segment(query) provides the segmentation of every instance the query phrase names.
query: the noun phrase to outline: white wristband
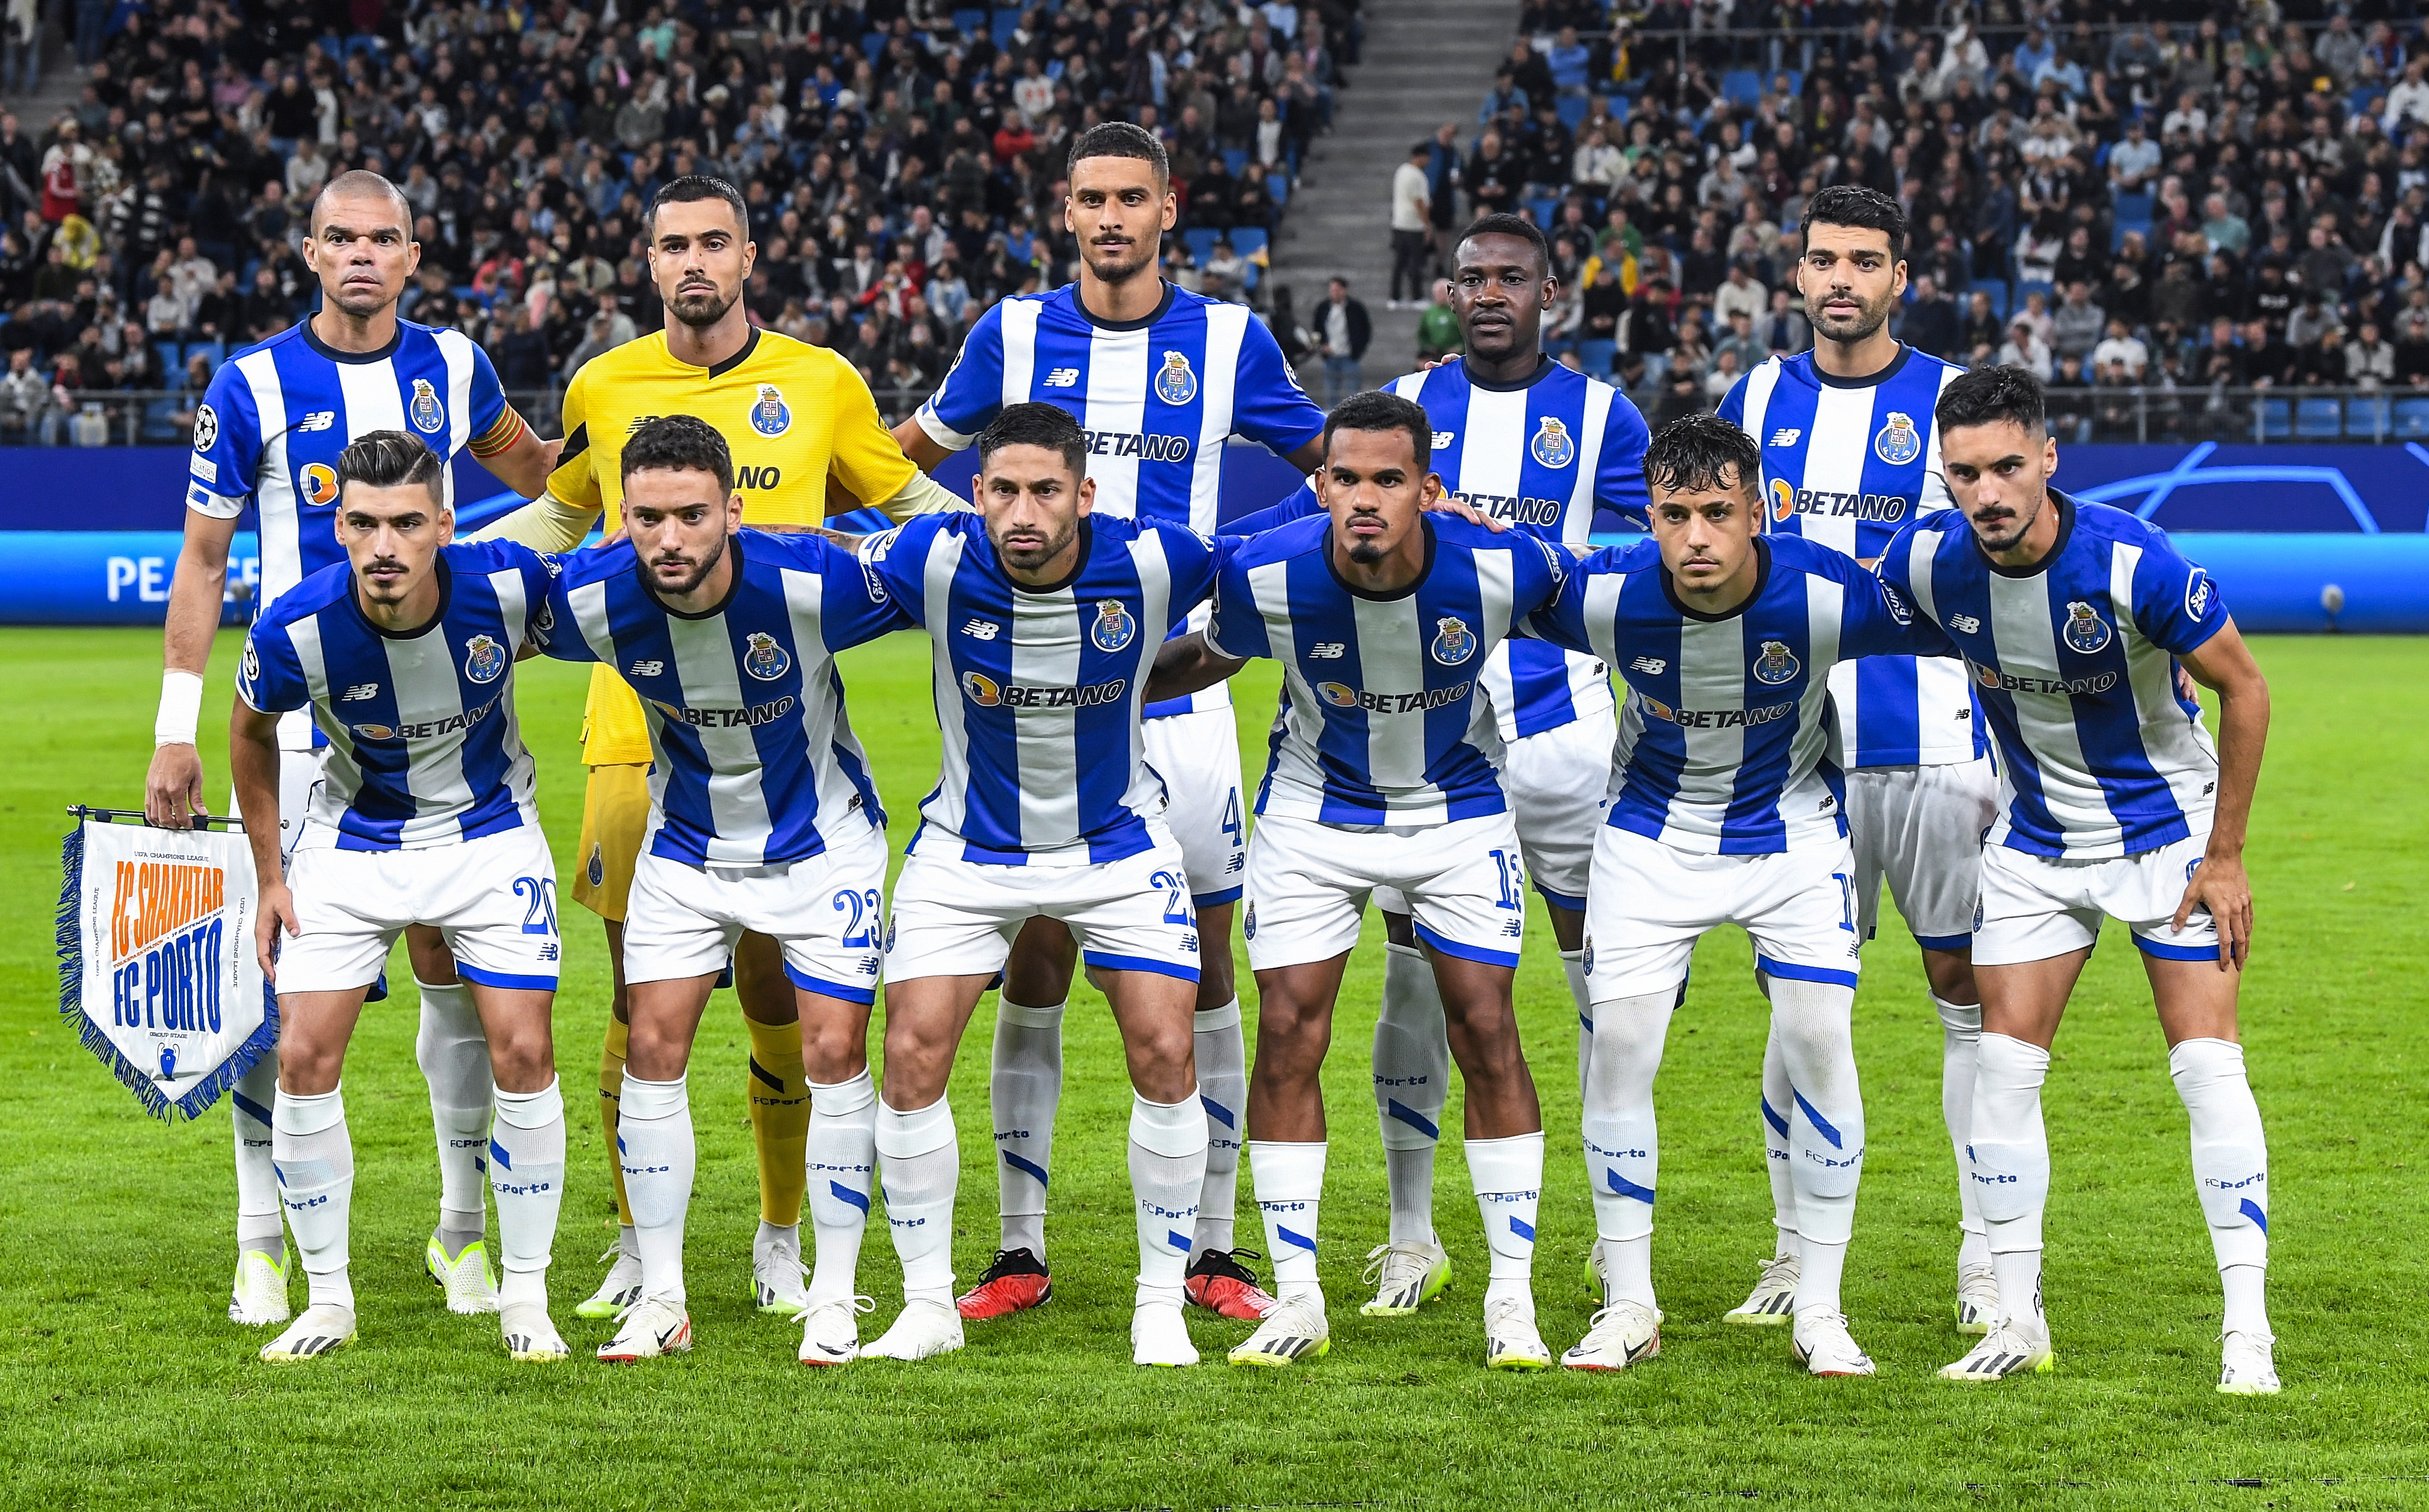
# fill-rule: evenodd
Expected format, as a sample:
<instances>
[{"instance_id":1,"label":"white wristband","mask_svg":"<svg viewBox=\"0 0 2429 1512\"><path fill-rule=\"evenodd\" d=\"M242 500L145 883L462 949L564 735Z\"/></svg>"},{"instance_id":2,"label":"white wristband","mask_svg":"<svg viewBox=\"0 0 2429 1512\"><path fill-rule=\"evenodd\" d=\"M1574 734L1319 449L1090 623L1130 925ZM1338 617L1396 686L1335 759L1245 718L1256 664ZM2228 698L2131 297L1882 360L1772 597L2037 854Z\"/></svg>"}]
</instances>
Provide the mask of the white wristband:
<instances>
[{"instance_id":1,"label":"white wristband","mask_svg":"<svg viewBox=\"0 0 2429 1512\"><path fill-rule=\"evenodd\" d=\"M190 672L172 669L164 671L155 731L156 748L171 744L195 745L203 689L203 677Z\"/></svg>"}]
</instances>

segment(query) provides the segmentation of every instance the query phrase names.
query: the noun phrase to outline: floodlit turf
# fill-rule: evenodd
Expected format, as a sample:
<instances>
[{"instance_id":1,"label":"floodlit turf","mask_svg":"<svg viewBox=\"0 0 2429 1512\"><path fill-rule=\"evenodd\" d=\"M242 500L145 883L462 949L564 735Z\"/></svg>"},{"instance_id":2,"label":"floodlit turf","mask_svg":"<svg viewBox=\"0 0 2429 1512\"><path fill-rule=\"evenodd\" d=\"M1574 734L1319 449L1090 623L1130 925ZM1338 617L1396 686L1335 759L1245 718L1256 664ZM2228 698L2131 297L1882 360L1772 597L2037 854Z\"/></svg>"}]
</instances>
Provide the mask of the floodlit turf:
<instances>
[{"instance_id":1,"label":"floodlit turf","mask_svg":"<svg viewBox=\"0 0 2429 1512\"><path fill-rule=\"evenodd\" d=\"M1662 1357L1622 1376L1495 1376L1479 1368L1482 1243L1456 1140L1444 1145L1436 1209L1460 1271L1446 1298L1406 1321L1358 1317L1360 1258L1384 1234L1383 1183L1366 1068L1380 952L1372 932L1344 999L1328 1081L1334 1146L1322 1231L1334 1351L1306 1370L1237 1372L1219 1361L1248 1325L1192 1317L1206 1365L1185 1373L1132 1369L1125 1338L1134 1254L1122 1155L1127 1096L1109 1015L1084 993L1070 1016L1052 1233L1056 1295L1039 1314L972 1327L967 1351L936 1362L811 1372L793 1363L799 1332L747 1307L755 1183L744 1108L744 1041L729 994L712 1007L691 1077L702 1154L688 1254L697 1355L620 1370L587 1360L607 1326L572 1318L613 1227L591 1088L605 1005L603 947L593 919L570 902L557 1040L574 1132L553 1298L577 1359L555 1367L510 1366L489 1320L451 1317L420 1270L437 1184L409 1002L368 1013L345 1082L359 1169L353 1240L361 1340L334 1361L271 1368L254 1358L263 1335L225 1322L233 1201L226 1113L171 1128L148 1121L56 1018L51 924L64 802L138 803L159 661L157 631L0 632L0 689L15 715L0 782L0 1498L11 1505L512 1507L686 1505L1047 1507L1340 1504L1480 1507L1756 1498L1809 1505L2429 1506L2429 1374L2416 1237L2423 1220L2421 912L2429 837L2417 764L2429 734L2429 651L2420 640L2267 640L2277 713L2250 855L2260 929L2243 1022L2274 1159L2274 1313L2286 1394L2267 1401L2215 1396L2217 1282L2189 1180L2186 1133L2134 952L2113 929L2078 992L2048 1088L2055 1167L2047 1286L2059 1372L1995 1388L1946 1386L1930 1373L1963 1348L1950 1323L1955 1223L1952 1167L1939 1122L1939 1032L1911 947L1886 919L1858 1007L1871 1155L1846 1301L1879 1378L1812 1382L1790 1363L1784 1331L1722 1327L1771 1241L1755 1095L1763 1030L1743 933L1707 940L1661 1083L1665 1154L1657 1275L1668 1315ZM1551 1136L1536 1281L1544 1334L1557 1351L1581 1335L1591 1309L1578 1273L1593 1229L1576 1143L1575 1018L1539 912L1519 981L1519 1005ZM851 709L902 838L936 766L924 642L901 636L848 659ZM582 797L575 742L585 671L530 662L519 677L560 873L570 876ZM967 1281L993 1252L983 1007L952 1082L965 1159L955 1266ZM861 1272L881 1328L899 1306L899 1274L880 1224ZM1266 675L1242 696L1253 775L1274 685ZM218 726L238 640L222 636L205 728ZM214 800L226 793L223 734L204 742ZM1259 1232L1242 1171L1242 1242Z\"/></svg>"}]
</instances>

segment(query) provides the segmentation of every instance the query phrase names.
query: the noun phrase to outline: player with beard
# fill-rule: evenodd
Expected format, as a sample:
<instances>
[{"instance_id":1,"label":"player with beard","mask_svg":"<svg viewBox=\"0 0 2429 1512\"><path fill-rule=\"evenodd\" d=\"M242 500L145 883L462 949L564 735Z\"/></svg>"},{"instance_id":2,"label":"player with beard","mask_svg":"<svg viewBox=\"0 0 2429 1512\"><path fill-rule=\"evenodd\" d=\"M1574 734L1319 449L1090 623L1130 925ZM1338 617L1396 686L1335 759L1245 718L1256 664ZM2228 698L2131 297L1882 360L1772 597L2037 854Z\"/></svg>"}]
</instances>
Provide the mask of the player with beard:
<instances>
[{"instance_id":1,"label":"player with beard","mask_svg":"<svg viewBox=\"0 0 2429 1512\"><path fill-rule=\"evenodd\" d=\"M1186 292L1160 278L1161 240L1179 212L1163 143L1140 126L1114 121L1083 131L1068 155L1066 222L1082 252L1079 282L1046 294L1010 296L980 317L940 389L894 433L906 453L924 468L967 447L1007 405L1041 401L1070 412L1085 433L1096 515L1214 532L1227 440L1235 436L1263 444L1306 471L1318 465L1324 415L1305 395L1270 333L1247 307ZM1246 829L1236 731L1227 689L1220 684L1145 708L1146 761L1163 781L1206 949L1196 1001L1196 1060L1212 1139L1186 1286L1190 1302L1237 1319L1260 1318L1272 1305L1233 1250L1234 1198L1248 1074L1229 940L1246 868ZM1000 1252L960 1307L965 1319L994 1318L1043 1303L1050 1293L1044 1234L1053 1124L1062 1082L1062 1019L1076 956L1069 931L1049 916L1028 925L1007 961L994 1040L992 1095L1001 1219Z\"/></svg>"},{"instance_id":2,"label":"player with beard","mask_svg":"<svg viewBox=\"0 0 2429 1512\"><path fill-rule=\"evenodd\" d=\"M610 534L621 526L621 450L637 424L655 417L680 413L702 419L726 439L745 526L776 531L814 528L823 520L829 483L898 517L959 503L913 467L887 433L865 381L835 353L752 325L739 297L756 258L743 198L727 181L688 174L669 181L653 199L645 222L650 266L669 316L665 328L591 359L571 378L564 400L564 452L547 483L552 501L581 511L603 510ZM740 936L733 969L752 1045L744 1082L759 1166L762 1222L753 1246L754 1301L761 1310L793 1317L806 1306L799 1232L814 1086L807 1082L794 994L776 941L753 930ZM601 1115L612 1152L630 1035L622 933L634 872L651 814L652 745L640 702L623 679L631 666L595 667L583 736L589 773L572 896L603 918L616 972L613 1012L600 1071ZM640 1254L620 1165L610 1156L621 1228L612 1268L597 1292L575 1309L582 1317L609 1317L641 1297Z\"/></svg>"},{"instance_id":3,"label":"player with beard","mask_svg":"<svg viewBox=\"0 0 2429 1512\"><path fill-rule=\"evenodd\" d=\"M1942 391L1965 370L1896 340L1888 325L1905 292L1907 221L1896 202L1870 189L1836 185L1816 194L1805 209L1796 277L1816 342L1808 353L1770 358L1739 381L1718 410L1753 438L1762 459L1762 497L1770 531L1819 541L1872 566L1902 525L1950 502L1933 410ZM1954 1317L1959 1333L1984 1334L1997 1308L1987 1235L1963 1167L1983 1013L1970 963L1979 879L1978 839L1992 821L1996 783L1965 668L1951 659L1876 656L1834 666L1829 688L1855 862L1854 883L1860 938L1873 936L1883 879L1921 951L1930 997L1943 1027L1942 1115L1958 1165L1961 1230ZM1791 1078L1776 1037L1766 1048L1761 1109L1777 1233L1776 1250L1746 1301L1726 1316L1732 1323L1786 1325L1795 1309L1800 1247L1790 1172Z\"/></svg>"}]
</instances>

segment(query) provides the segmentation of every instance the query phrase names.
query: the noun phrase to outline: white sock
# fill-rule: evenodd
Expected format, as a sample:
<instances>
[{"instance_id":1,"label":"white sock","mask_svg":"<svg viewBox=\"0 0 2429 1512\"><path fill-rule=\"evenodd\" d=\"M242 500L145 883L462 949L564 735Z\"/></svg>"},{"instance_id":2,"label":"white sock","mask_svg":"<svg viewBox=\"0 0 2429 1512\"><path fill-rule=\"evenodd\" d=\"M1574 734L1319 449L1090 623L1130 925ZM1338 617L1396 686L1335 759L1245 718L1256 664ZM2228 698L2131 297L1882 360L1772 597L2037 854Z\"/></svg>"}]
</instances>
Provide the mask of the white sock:
<instances>
[{"instance_id":1,"label":"white sock","mask_svg":"<svg viewBox=\"0 0 2429 1512\"><path fill-rule=\"evenodd\" d=\"M491 1134L494 1084L486 1035L467 983L434 985L417 980L421 1003L415 1056L428 1086L441 1181L439 1239L451 1260L485 1231L484 1189L489 1185L483 1168Z\"/></svg>"},{"instance_id":2,"label":"white sock","mask_svg":"<svg viewBox=\"0 0 2429 1512\"><path fill-rule=\"evenodd\" d=\"M488 1177L498 1214L502 1306L528 1302L546 1305L545 1280L563 1195L567 1140L565 1109L559 1082L554 1076L544 1090L525 1094L495 1090L495 1117L488 1158Z\"/></svg>"},{"instance_id":3,"label":"white sock","mask_svg":"<svg viewBox=\"0 0 2429 1512\"><path fill-rule=\"evenodd\" d=\"M239 1255L255 1250L275 1257L284 1251L279 1189L273 1162L273 1109L277 1101L275 1051L264 1054L250 1071L235 1082L230 1098L238 1199L237 1237Z\"/></svg>"},{"instance_id":4,"label":"white sock","mask_svg":"<svg viewBox=\"0 0 2429 1512\"><path fill-rule=\"evenodd\" d=\"M1578 1069L1581 1100L1589 1075L1593 1032L1593 1005L1585 970L1585 950L1560 952L1564 973L1578 1016L1579 1024L1578 1046Z\"/></svg>"},{"instance_id":5,"label":"white sock","mask_svg":"<svg viewBox=\"0 0 2429 1512\"><path fill-rule=\"evenodd\" d=\"M1794 1310L1798 1313L1842 1313L1841 1284L1845 1247L1851 1236L1865 1145L1864 1115L1852 1044L1853 988L1772 975L1769 981L1774 1033L1792 1086L1789 1140L1791 1175L1795 1189L1800 1263Z\"/></svg>"},{"instance_id":6,"label":"white sock","mask_svg":"<svg viewBox=\"0 0 2429 1512\"><path fill-rule=\"evenodd\" d=\"M815 1301L851 1297L856 1292L856 1267L870 1212L870 1197L875 1182L876 1092L867 1069L851 1080L837 1084L809 1084L813 1106L805 1142L806 1202L815 1241L815 1265L806 1294Z\"/></svg>"},{"instance_id":7,"label":"white sock","mask_svg":"<svg viewBox=\"0 0 2429 1512\"><path fill-rule=\"evenodd\" d=\"M644 1294L684 1300L684 1229L696 1170L696 1145L685 1076L666 1081L649 1081L627 1071L620 1109L618 1145L643 1275Z\"/></svg>"},{"instance_id":8,"label":"white sock","mask_svg":"<svg viewBox=\"0 0 2429 1512\"><path fill-rule=\"evenodd\" d=\"M1766 1159L1766 1171L1774 1207L1775 1257L1793 1257L1801 1255L1794 1183L1792 1178L1792 1157L1789 1145L1789 1115L1793 1108L1793 1089L1775 1027L1767 1037L1762 1066L1760 1102Z\"/></svg>"},{"instance_id":9,"label":"white sock","mask_svg":"<svg viewBox=\"0 0 2429 1512\"><path fill-rule=\"evenodd\" d=\"M951 1259L952 1222L959 1170L958 1143L949 1101L942 1097L927 1108L905 1113L879 1102L874 1135L894 1246L902 1267L905 1302L931 1301L950 1305L953 1277Z\"/></svg>"},{"instance_id":10,"label":"white sock","mask_svg":"<svg viewBox=\"0 0 2429 1512\"><path fill-rule=\"evenodd\" d=\"M355 1176L355 1165L340 1089L306 1097L277 1093L273 1126L273 1155L282 1204L309 1285L308 1305L329 1304L353 1308L355 1301L348 1274L350 1213Z\"/></svg>"},{"instance_id":11,"label":"white sock","mask_svg":"<svg viewBox=\"0 0 2429 1512\"><path fill-rule=\"evenodd\" d=\"M1254 1194L1261 1209L1268 1251L1275 1265L1276 1293L1279 1300L1309 1299L1322 1306L1323 1295L1317 1274L1316 1251L1319 1210L1328 1142L1291 1142L1250 1141L1248 1145Z\"/></svg>"},{"instance_id":12,"label":"white sock","mask_svg":"<svg viewBox=\"0 0 2429 1512\"><path fill-rule=\"evenodd\" d=\"M1031 1008L1000 996L991 1066L990 1097L999 1181L1001 1248L1029 1248L1042 1262L1046 1256L1044 1231L1054 1122L1063 1077L1062 1030L1065 1004Z\"/></svg>"},{"instance_id":13,"label":"white sock","mask_svg":"<svg viewBox=\"0 0 2429 1512\"><path fill-rule=\"evenodd\" d=\"M1981 1031L1981 1006L1954 1004L1936 995L1931 998L1944 1029L1942 1094L1943 1120L1955 1158L1960 1201L1960 1269L1990 1263L1990 1252L1973 1182L1966 1176L1965 1147L1971 1129L1973 1102Z\"/></svg>"},{"instance_id":14,"label":"white sock","mask_svg":"<svg viewBox=\"0 0 2429 1512\"><path fill-rule=\"evenodd\" d=\"M1486 1306L1507 1298L1525 1302L1530 1316L1533 1310L1530 1279L1545 1143L1541 1130L1495 1140L1467 1140L1464 1149L1490 1253Z\"/></svg>"},{"instance_id":15,"label":"white sock","mask_svg":"<svg viewBox=\"0 0 2429 1512\"><path fill-rule=\"evenodd\" d=\"M1386 1163L1391 1213L1389 1238L1394 1243L1431 1243L1435 1237L1431 1219L1435 1156L1449 1076L1450 1060L1443 1005L1429 961L1417 947L1387 944L1382 998L1374 1038L1373 1063L1374 1089Z\"/></svg>"},{"instance_id":16,"label":"white sock","mask_svg":"<svg viewBox=\"0 0 2429 1512\"><path fill-rule=\"evenodd\" d=\"M1207 1136L1205 1171L1192 1240L1191 1257L1210 1249L1228 1251L1235 1247L1236 1189L1248 1085L1247 1062L1240 1005L1236 995L1223 1006L1194 1014L1195 1063Z\"/></svg>"},{"instance_id":17,"label":"white sock","mask_svg":"<svg viewBox=\"0 0 2429 1512\"><path fill-rule=\"evenodd\" d=\"M2050 1060L2049 1051L2018 1039L1987 1031L1980 1038L1971 1134L1968 1143L1969 1168L1999 1285L2001 1322L2042 1327L2040 1284L2043 1217L2052 1173L2040 1097Z\"/></svg>"},{"instance_id":18,"label":"white sock","mask_svg":"<svg viewBox=\"0 0 2429 1512\"><path fill-rule=\"evenodd\" d=\"M1583 1107L1582 1142L1598 1238L1602 1241L1608 1285L1606 1303L1628 1301L1654 1307L1650 1260L1660 1148L1652 1093L1677 996L1668 990L1600 1002L1594 1006L1595 1041Z\"/></svg>"},{"instance_id":19,"label":"white sock","mask_svg":"<svg viewBox=\"0 0 2429 1512\"><path fill-rule=\"evenodd\" d=\"M2260 1116L2249 1086L2242 1045L2226 1041L2199 1037L2179 1043L2170 1052L2171 1074L2190 1119L2191 1160L2198 1192L2210 1233L2225 1295L2222 1330L2270 1334L2264 1298L2268 1239L2268 1157Z\"/></svg>"},{"instance_id":20,"label":"white sock","mask_svg":"<svg viewBox=\"0 0 2429 1512\"><path fill-rule=\"evenodd\" d=\"M1128 1162L1133 1193L1140 1260L1136 1302L1166 1301L1179 1306L1205 1176L1210 1122L1195 1092L1172 1105L1154 1103L1134 1094L1129 1131Z\"/></svg>"}]
</instances>

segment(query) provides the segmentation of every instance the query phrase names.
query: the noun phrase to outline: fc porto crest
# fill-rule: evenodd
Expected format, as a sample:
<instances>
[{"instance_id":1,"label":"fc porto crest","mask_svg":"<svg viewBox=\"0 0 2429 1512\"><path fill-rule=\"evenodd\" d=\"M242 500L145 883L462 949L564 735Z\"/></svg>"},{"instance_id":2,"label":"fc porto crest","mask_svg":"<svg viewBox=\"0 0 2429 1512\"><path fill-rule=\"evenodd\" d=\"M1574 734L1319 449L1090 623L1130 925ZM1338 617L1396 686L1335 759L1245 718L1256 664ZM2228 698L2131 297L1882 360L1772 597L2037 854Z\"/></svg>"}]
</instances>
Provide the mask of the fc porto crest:
<instances>
[{"instance_id":1,"label":"fc porto crest","mask_svg":"<svg viewBox=\"0 0 2429 1512\"><path fill-rule=\"evenodd\" d=\"M767 633L752 633L747 636L744 662L745 669L757 680L772 682L782 677L791 666L790 655Z\"/></svg>"},{"instance_id":2,"label":"fc porto crest","mask_svg":"<svg viewBox=\"0 0 2429 1512\"><path fill-rule=\"evenodd\" d=\"M472 636L466 644L465 675L475 683L487 683L495 681L506 670L508 660L505 649L494 638L484 633Z\"/></svg>"},{"instance_id":3,"label":"fc porto crest","mask_svg":"<svg viewBox=\"0 0 2429 1512\"><path fill-rule=\"evenodd\" d=\"M1801 665L1783 641L1767 640L1761 643L1760 653L1753 663L1752 671L1756 680L1767 685L1782 684L1794 678L1801 669Z\"/></svg>"},{"instance_id":4,"label":"fc porto crest","mask_svg":"<svg viewBox=\"0 0 2429 1512\"><path fill-rule=\"evenodd\" d=\"M1530 453L1537 462L1545 468L1557 469L1568 468L1575 459L1577 449L1562 421L1547 415L1541 418L1539 428L1530 443Z\"/></svg>"},{"instance_id":5,"label":"fc porto crest","mask_svg":"<svg viewBox=\"0 0 2429 1512\"><path fill-rule=\"evenodd\" d=\"M1158 398L1167 404L1178 406L1189 403L1196 397L1198 390L1198 380L1184 353L1177 351L1166 351L1164 354L1164 364L1156 375L1154 388Z\"/></svg>"},{"instance_id":6,"label":"fc porto crest","mask_svg":"<svg viewBox=\"0 0 2429 1512\"><path fill-rule=\"evenodd\" d=\"M409 417L416 429L426 435L436 435L445 427L445 415L443 406L432 383L425 379L415 379L413 383L413 393L408 408Z\"/></svg>"},{"instance_id":7,"label":"fc porto crest","mask_svg":"<svg viewBox=\"0 0 2429 1512\"><path fill-rule=\"evenodd\" d=\"M760 384L750 412L750 423L755 433L772 438L781 436L788 430L792 419L790 411L779 388L773 384Z\"/></svg>"},{"instance_id":8,"label":"fc porto crest","mask_svg":"<svg viewBox=\"0 0 2429 1512\"><path fill-rule=\"evenodd\" d=\"M1890 412L1885 425L1874 437L1874 451L1881 460L1892 466L1903 466L1913 462L1922 452L1922 439L1910 417L1901 412Z\"/></svg>"},{"instance_id":9,"label":"fc porto crest","mask_svg":"<svg viewBox=\"0 0 2429 1512\"><path fill-rule=\"evenodd\" d=\"M1478 643L1474 632L1462 620L1454 616L1445 616L1437 619L1437 632L1429 651L1436 662L1448 667L1463 664L1475 654Z\"/></svg>"},{"instance_id":10,"label":"fc porto crest","mask_svg":"<svg viewBox=\"0 0 2429 1512\"><path fill-rule=\"evenodd\" d=\"M1108 652L1118 651L1131 643L1135 633L1136 621L1118 600L1105 600L1097 604L1098 614L1090 628L1090 641L1098 649Z\"/></svg>"},{"instance_id":11,"label":"fc porto crest","mask_svg":"<svg viewBox=\"0 0 2429 1512\"><path fill-rule=\"evenodd\" d=\"M2087 654L2098 652L2108 645L2112 637L2112 631L2088 601L2074 600L2068 604L2068 619L2062 631L2063 638L2070 649Z\"/></svg>"},{"instance_id":12,"label":"fc porto crest","mask_svg":"<svg viewBox=\"0 0 2429 1512\"><path fill-rule=\"evenodd\" d=\"M606 875L602 843L595 841L587 862L586 874L590 886L596 888L603 886Z\"/></svg>"}]
</instances>

